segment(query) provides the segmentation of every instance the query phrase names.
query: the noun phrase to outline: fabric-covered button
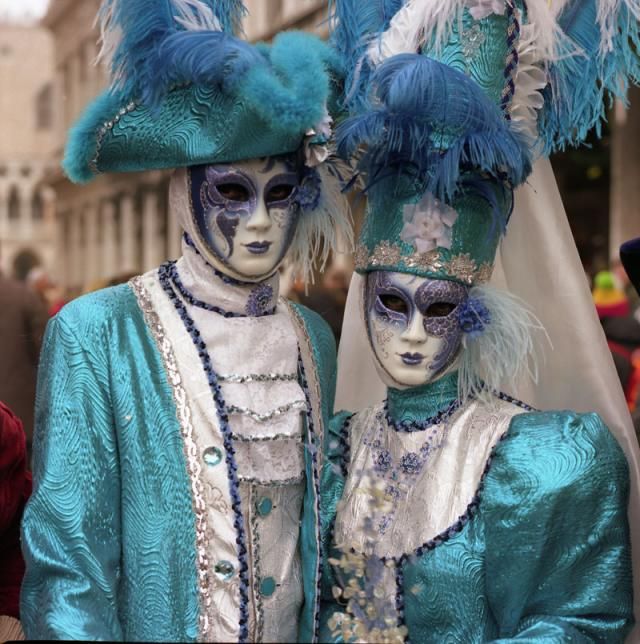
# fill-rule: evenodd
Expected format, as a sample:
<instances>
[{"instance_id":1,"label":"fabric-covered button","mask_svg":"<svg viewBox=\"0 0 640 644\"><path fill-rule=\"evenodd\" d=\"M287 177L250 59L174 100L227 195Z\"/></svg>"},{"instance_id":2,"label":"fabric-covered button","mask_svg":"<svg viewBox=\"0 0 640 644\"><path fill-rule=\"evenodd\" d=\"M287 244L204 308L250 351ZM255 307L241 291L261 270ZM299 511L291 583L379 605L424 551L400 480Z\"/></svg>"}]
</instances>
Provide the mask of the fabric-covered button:
<instances>
[{"instance_id":1,"label":"fabric-covered button","mask_svg":"<svg viewBox=\"0 0 640 644\"><path fill-rule=\"evenodd\" d=\"M217 447L212 446L205 449L203 453L203 458L206 464L213 467L219 464L222 460L222 451Z\"/></svg>"},{"instance_id":2,"label":"fabric-covered button","mask_svg":"<svg viewBox=\"0 0 640 644\"><path fill-rule=\"evenodd\" d=\"M262 497L257 501L256 505L257 511L260 516L265 517L269 515L273 507L273 503L271 499L267 497Z\"/></svg>"},{"instance_id":3,"label":"fabric-covered button","mask_svg":"<svg viewBox=\"0 0 640 644\"><path fill-rule=\"evenodd\" d=\"M276 588L276 580L272 577L266 577L261 581L260 586L260 594L266 597L271 596L275 592Z\"/></svg>"},{"instance_id":4,"label":"fabric-covered button","mask_svg":"<svg viewBox=\"0 0 640 644\"><path fill-rule=\"evenodd\" d=\"M222 560L215 564L214 570L217 576L221 579L228 580L233 576L234 572L234 568L232 563L226 560Z\"/></svg>"}]
</instances>

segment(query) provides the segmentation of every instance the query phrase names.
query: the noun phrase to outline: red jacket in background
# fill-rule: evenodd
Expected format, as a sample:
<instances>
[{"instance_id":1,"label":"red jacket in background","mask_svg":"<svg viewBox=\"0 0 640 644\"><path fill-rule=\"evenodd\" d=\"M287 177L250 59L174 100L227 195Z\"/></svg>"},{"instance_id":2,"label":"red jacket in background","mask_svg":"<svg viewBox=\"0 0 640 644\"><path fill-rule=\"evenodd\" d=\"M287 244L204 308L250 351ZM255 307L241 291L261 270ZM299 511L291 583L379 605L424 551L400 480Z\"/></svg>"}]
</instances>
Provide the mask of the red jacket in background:
<instances>
[{"instance_id":1,"label":"red jacket in background","mask_svg":"<svg viewBox=\"0 0 640 644\"><path fill-rule=\"evenodd\" d=\"M31 492L31 473L27 471L26 440L22 424L6 405L0 402L0 614L19 618L19 601L20 589L24 572L24 564L20 547L20 524L24 507Z\"/></svg>"}]
</instances>

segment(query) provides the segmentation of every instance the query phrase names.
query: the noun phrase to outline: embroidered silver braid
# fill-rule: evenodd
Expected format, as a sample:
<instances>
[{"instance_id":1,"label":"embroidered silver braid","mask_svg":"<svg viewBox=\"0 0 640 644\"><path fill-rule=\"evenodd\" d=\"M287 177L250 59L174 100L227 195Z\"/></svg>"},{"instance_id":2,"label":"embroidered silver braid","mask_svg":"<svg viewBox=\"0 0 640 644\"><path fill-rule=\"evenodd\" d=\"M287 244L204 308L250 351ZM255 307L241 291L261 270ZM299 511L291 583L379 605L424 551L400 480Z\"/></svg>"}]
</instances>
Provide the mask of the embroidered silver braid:
<instances>
[{"instance_id":1,"label":"embroidered silver braid","mask_svg":"<svg viewBox=\"0 0 640 644\"><path fill-rule=\"evenodd\" d=\"M265 442L283 440L289 440L301 443L303 442L303 435L292 435L280 433L278 434L258 436L246 436L239 434L233 433L232 438L237 441L249 443L260 442Z\"/></svg>"},{"instance_id":2,"label":"embroidered silver braid","mask_svg":"<svg viewBox=\"0 0 640 644\"><path fill-rule=\"evenodd\" d=\"M218 381L222 383L239 383L237 384L252 382L292 382L297 381L297 374L278 374L273 373L269 374L250 374L248 375L232 374L218 376Z\"/></svg>"},{"instance_id":3,"label":"embroidered silver braid","mask_svg":"<svg viewBox=\"0 0 640 644\"><path fill-rule=\"evenodd\" d=\"M296 401L282 406L272 411L262 414L248 408L230 405L227 410L230 415L237 414L247 416L258 422L265 422L289 412L293 410L306 410L307 406L306 401L302 400L303 401Z\"/></svg>"},{"instance_id":4,"label":"embroidered silver braid","mask_svg":"<svg viewBox=\"0 0 640 644\"><path fill-rule=\"evenodd\" d=\"M200 641L206 641L210 629L211 591L209 573L210 568L207 550L207 533L208 535L205 498L197 447L195 441L190 408L187 401L187 397L172 346L158 315L154 309L149 295L140 277L136 277L129 283L137 298L147 324L154 338L163 362L169 383L172 389L179 424L183 442L188 474L191 484L193 510L196 522L195 528L196 538L198 588L201 608L199 618Z\"/></svg>"},{"instance_id":5,"label":"embroidered silver braid","mask_svg":"<svg viewBox=\"0 0 640 644\"><path fill-rule=\"evenodd\" d=\"M253 553L253 590L255 606L255 642L262 642L264 638L264 617L262 597L260 590L260 586L262 574L261 571L260 540L258 514L255 510L254 505L256 493L256 486L251 484L249 498L250 502L251 526L251 542Z\"/></svg>"},{"instance_id":6,"label":"embroidered silver braid","mask_svg":"<svg viewBox=\"0 0 640 644\"><path fill-rule=\"evenodd\" d=\"M247 483L258 486L271 488L292 485L296 485L306 481L305 475L274 481L266 481L260 480L254 477L249 477L237 476L240 483Z\"/></svg>"}]
</instances>

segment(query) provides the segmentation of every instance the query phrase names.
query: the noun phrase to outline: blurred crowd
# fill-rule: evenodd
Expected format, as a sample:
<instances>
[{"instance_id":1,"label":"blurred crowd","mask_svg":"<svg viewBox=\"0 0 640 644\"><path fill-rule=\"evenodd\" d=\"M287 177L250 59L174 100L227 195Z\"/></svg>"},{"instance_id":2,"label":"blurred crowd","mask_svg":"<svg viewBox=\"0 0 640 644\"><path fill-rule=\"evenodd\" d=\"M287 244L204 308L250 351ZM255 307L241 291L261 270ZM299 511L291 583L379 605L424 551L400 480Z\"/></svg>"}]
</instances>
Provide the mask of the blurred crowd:
<instances>
[{"instance_id":1,"label":"blurred crowd","mask_svg":"<svg viewBox=\"0 0 640 644\"><path fill-rule=\"evenodd\" d=\"M627 274L620 262L614 262L609 270L601 271L594 276L592 290L594 303L606 337L634 423L637 435L640 436L640 297L631 283Z\"/></svg>"}]
</instances>

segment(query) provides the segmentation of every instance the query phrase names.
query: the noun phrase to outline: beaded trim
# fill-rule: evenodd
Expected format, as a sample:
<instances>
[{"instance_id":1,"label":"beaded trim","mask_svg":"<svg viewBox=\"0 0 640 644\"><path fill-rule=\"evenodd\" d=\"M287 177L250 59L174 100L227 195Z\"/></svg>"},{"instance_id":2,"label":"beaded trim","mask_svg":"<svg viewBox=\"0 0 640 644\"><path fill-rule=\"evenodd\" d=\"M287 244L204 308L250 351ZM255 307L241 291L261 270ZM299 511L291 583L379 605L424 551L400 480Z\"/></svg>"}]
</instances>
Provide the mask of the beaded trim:
<instances>
[{"instance_id":1,"label":"beaded trim","mask_svg":"<svg viewBox=\"0 0 640 644\"><path fill-rule=\"evenodd\" d=\"M500 105L506 120L511 121L511 106L515 92L515 77L519 63L518 42L520 38L521 28L516 9L513 0L506 0L506 11L509 23L507 30L507 44L509 49L503 74L505 81L505 86L502 92Z\"/></svg>"},{"instance_id":2,"label":"beaded trim","mask_svg":"<svg viewBox=\"0 0 640 644\"><path fill-rule=\"evenodd\" d=\"M240 384L250 382L295 382L298 378L297 374L281 374L272 373L268 374L254 374L242 375L238 374L218 375L218 381L222 383L233 383Z\"/></svg>"},{"instance_id":3,"label":"beaded trim","mask_svg":"<svg viewBox=\"0 0 640 644\"><path fill-rule=\"evenodd\" d=\"M321 536L320 491L320 483L318 465L318 448L315 442L316 438L308 383L301 351L299 349L298 361L301 385L304 391L308 406L307 409L308 449L310 453L314 483L315 495L315 516L317 549L316 586L316 599L314 609L314 631L313 642L319 641L320 623L320 604L322 573L323 552Z\"/></svg>"},{"instance_id":4,"label":"beaded trim","mask_svg":"<svg viewBox=\"0 0 640 644\"><path fill-rule=\"evenodd\" d=\"M240 434L232 433L232 438L240 442L252 443L259 442L265 442L281 440L290 440L302 443L302 436L298 435L278 434L262 436L254 436L248 437Z\"/></svg>"},{"instance_id":5,"label":"beaded trim","mask_svg":"<svg viewBox=\"0 0 640 644\"><path fill-rule=\"evenodd\" d=\"M160 268L168 274L169 278L185 301L195 307L219 314L225 318L236 318L261 317L274 314L276 309L275 306L263 312L258 312L254 315L250 316L244 313L240 313L229 311L195 298L186 288L180 279L176 266L176 261L169 261Z\"/></svg>"},{"instance_id":6,"label":"beaded trim","mask_svg":"<svg viewBox=\"0 0 640 644\"><path fill-rule=\"evenodd\" d=\"M404 572L400 563L394 567L396 589L395 600L395 605L397 616L397 625L400 627L405 626L405 607L404 584ZM409 641L408 634L404 639L405 643Z\"/></svg>"},{"instance_id":7,"label":"beaded trim","mask_svg":"<svg viewBox=\"0 0 640 644\"><path fill-rule=\"evenodd\" d=\"M350 445L350 426L355 414L351 414L345 421L341 429L339 438L339 442L341 449L340 467L344 479L346 479L348 474L348 466L351 460Z\"/></svg>"},{"instance_id":8,"label":"beaded trim","mask_svg":"<svg viewBox=\"0 0 640 644\"><path fill-rule=\"evenodd\" d=\"M384 240L375 246L374 250L370 252L364 244L358 244L355 255L355 264L356 270L363 271L374 269L386 268L398 270L400 262L408 269L416 269L428 273L442 274L468 285L481 284L489 281L493 271L493 266L487 262L478 265L468 253L453 256L446 261L440 251L434 250L422 253L415 252L410 255L404 253L400 245Z\"/></svg>"},{"instance_id":9,"label":"beaded trim","mask_svg":"<svg viewBox=\"0 0 640 644\"><path fill-rule=\"evenodd\" d=\"M199 617L200 640L205 640L211 626L208 612L211 608L210 580L209 575L210 566L208 557L207 540L208 529L207 522L207 510L203 484L200 477L201 469L198 457L198 449L195 441L191 413L173 349L158 315L154 309L151 299L144 285L141 277L136 277L130 283L141 308L147 325L151 332L162 359L173 394L174 402L182 436L187 472L191 483L192 503L195 520L196 548L198 565L197 574L200 603L202 607Z\"/></svg>"},{"instance_id":10,"label":"beaded trim","mask_svg":"<svg viewBox=\"0 0 640 644\"><path fill-rule=\"evenodd\" d=\"M262 487L278 487L301 484L305 481L305 474L297 477L292 477L287 479L266 481L261 480L254 477L248 477L238 476L238 482L245 483Z\"/></svg>"},{"instance_id":11,"label":"beaded trim","mask_svg":"<svg viewBox=\"0 0 640 644\"><path fill-rule=\"evenodd\" d=\"M266 422L275 418L283 415L293 410L306 410L307 406L307 401L295 401L282 406L281 406L269 412L262 414L248 408L230 405L227 408L228 413L232 415L243 415L249 417L257 422Z\"/></svg>"},{"instance_id":12,"label":"beaded trim","mask_svg":"<svg viewBox=\"0 0 640 644\"><path fill-rule=\"evenodd\" d=\"M255 642L262 642L264 634L264 618L262 596L260 590L261 576L260 537L258 519L258 514L253 510L251 512L251 545L253 553L253 590L255 609ZM249 496L249 505L253 508L254 501L254 497L256 493L256 485L252 484L250 489Z\"/></svg>"},{"instance_id":13,"label":"beaded trim","mask_svg":"<svg viewBox=\"0 0 640 644\"><path fill-rule=\"evenodd\" d=\"M422 431L434 425L439 424L448 419L461 407L463 401L457 400L453 401L450 405L433 416L424 420L418 421L404 421L396 422L391 417L389 411L388 399L385 399L383 409L388 426L397 432L408 433L412 433Z\"/></svg>"},{"instance_id":14,"label":"beaded trim","mask_svg":"<svg viewBox=\"0 0 640 644\"><path fill-rule=\"evenodd\" d=\"M121 108L112 120L104 122L102 126L97 129L96 136L96 145L94 157L92 159L88 164L91 172L97 175L101 173L98 166L99 157L104 140L106 136L121 119L121 118L135 110L139 105L133 101L132 101L125 106Z\"/></svg>"},{"instance_id":15,"label":"beaded trim","mask_svg":"<svg viewBox=\"0 0 640 644\"><path fill-rule=\"evenodd\" d=\"M173 289L166 263L158 271L159 279L162 287L177 311L198 352L213 396L223 438L234 520L234 525L237 535L236 542L238 547L240 608L239 629L239 642L243 643L248 641L249 621L249 597L248 593L249 581L247 556L246 535L241 507L241 501L235 452L226 404L208 350L193 320L189 315L185 306Z\"/></svg>"}]
</instances>

